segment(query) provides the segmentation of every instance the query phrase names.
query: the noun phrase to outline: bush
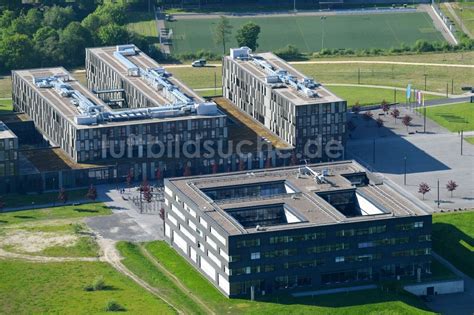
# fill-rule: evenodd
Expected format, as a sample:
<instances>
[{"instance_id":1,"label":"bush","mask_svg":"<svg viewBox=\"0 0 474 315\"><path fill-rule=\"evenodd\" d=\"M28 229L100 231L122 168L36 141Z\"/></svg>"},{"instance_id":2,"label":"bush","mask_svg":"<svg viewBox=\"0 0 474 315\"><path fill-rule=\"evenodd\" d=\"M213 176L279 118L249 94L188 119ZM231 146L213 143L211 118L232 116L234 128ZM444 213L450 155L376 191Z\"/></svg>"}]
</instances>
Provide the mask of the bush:
<instances>
[{"instance_id":1,"label":"bush","mask_svg":"<svg viewBox=\"0 0 474 315\"><path fill-rule=\"evenodd\" d=\"M302 55L300 51L299 51L297 47L291 45L287 45L286 47L276 50L274 53L281 58L287 60L295 60L302 59Z\"/></svg>"},{"instance_id":2,"label":"bush","mask_svg":"<svg viewBox=\"0 0 474 315\"><path fill-rule=\"evenodd\" d=\"M105 310L105 311L109 312L113 312L124 311L127 310L117 302L114 300L109 300L106 305Z\"/></svg>"},{"instance_id":3,"label":"bush","mask_svg":"<svg viewBox=\"0 0 474 315\"><path fill-rule=\"evenodd\" d=\"M103 277L104 276L100 276L96 278L95 278L91 285L90 283L84 287L84 290L87 291L98 291L103 290L106 288L105 281Z\"/></svg>"}]
</instances>

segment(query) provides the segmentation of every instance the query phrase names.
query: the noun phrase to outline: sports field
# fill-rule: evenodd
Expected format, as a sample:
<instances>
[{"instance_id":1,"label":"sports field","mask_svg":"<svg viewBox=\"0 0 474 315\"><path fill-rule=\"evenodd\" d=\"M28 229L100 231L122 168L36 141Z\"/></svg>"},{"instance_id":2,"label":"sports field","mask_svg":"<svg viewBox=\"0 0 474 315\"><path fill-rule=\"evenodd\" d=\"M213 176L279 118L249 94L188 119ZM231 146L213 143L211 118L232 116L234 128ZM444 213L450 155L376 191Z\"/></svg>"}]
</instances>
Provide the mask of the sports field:
<instances>
[{"instance_id":1,"label":"sports field","mask_svg":"<svg viewBox=\"0 0 474 315\"><path fill-rule=\"evenodd\" d=\"M259 51L273 51L289 44L296 46L303 52L319 51L323 48L350 48L354 49L371 48L383 48L398 47L403 43L410 45L420 38L429 41L444 41L443 37L435 28L428 14L419 12L413 13L395 13L352 15L332 15L323 20L318 16L295 16L233 17L229 19L233 27L231 39L226 47L236 47L235 34L237 29L246 22L252 21L261 27L261 33L259 39ZM202 49L222 53L222 47L214 42L213 37L215 26L218 18L209 18L191 19L187 18L167 23L167 27L172 29L174 35L172 51L175 53L194 52Z\"/></svg>"}]
</instances>

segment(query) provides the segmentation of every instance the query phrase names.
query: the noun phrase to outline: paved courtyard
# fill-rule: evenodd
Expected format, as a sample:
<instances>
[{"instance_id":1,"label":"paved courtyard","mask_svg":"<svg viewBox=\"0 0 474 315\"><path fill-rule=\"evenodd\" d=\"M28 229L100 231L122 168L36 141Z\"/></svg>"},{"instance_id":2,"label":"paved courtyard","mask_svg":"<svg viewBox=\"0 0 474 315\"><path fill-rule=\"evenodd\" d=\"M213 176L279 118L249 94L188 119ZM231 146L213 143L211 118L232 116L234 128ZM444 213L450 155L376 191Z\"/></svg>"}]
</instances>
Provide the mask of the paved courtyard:
<instances>
[{"instance_id":1,"label":"paved courtyard","mask_svg":"<svg viewBox=\"0 0 474 315\"><path fill-rule=\"evenodd\" d=\"M118 191L114 185L101 185L97 187L100 199L112 210L113 214L109 216L90 217L86 219L86 224L103 237L108 239L141 242L159 240L163 239L163 222L158 214L140 214L134 206L130 202L124 199L122 194ZM127 192L125 199L129 197Z\"/></svg>"},{"instance_id":2,"label":"paved courtyard","mask_svg":"<svg viewBox=\"0 0 474 315\"><path fill-rule=\"evenodd\" d=\"M474 208L474 146L465 141L463 143L463 153L461 157L461 136L457 133L452 133L428 119L426 121L426 132L423 134L423 117L419 113L400 107L401 117L407 114L414 118L408 130L401 119L396 120L387 113L386 117L381 110L373 110L373 119L367 120L363 118L363 113L351 118L356 126L348 142L348 158L354 158L371 169L379 172L399 185L421 200L422 196L418 191L418 186L421 182L425 182L431 187L431 191L426 194L424 202L434 210L438 210L437 201L437 184L439 179L440 209ZM449 180L453 180L459 185L452 198L446 188L446 184ZM378 128L375 120L379 117L385 121L383 127ZM405 157L406 159L406 186L405 183Z\"/></svg>"}]
</instances>

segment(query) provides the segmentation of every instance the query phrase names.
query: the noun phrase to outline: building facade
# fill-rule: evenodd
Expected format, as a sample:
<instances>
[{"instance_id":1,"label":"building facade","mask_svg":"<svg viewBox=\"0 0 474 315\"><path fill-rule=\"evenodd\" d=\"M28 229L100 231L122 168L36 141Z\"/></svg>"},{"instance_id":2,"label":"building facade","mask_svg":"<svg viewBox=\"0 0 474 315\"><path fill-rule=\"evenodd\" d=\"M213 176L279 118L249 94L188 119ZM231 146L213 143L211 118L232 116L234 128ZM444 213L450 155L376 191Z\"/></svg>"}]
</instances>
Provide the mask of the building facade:
<instances>
[{"instance_id":1,"label":"building facade","mask_svg":"<svg viewBox=\"0 0 474 315\"><path fill-rule=\"evenodd\" d=\"M13 176L18 175L18 139L16 135L0 120L0 177L7 176Z\"/></svg>"},{"instance_id":2,"label":"building facade","mask_svg":"<svg viewBox=\"0 0 474 315\"><path fill-rule=\"evenodd\" d=\"M262 170L251 173L239 173L165 180L165 238L175 250L185 258L227 297L250 297L253 290L254 296L289 291L293 292L329 288L334 286L366 284L381 280L424 277L430 274L431 250L431 218L423 204L408 196L391 183L378 178L353 161L338 162Z\"/></svg>"},{"instance_id":3,"label":"building facade","mask_svg":"<svg viewBox=\"0 0 474 315\"><path fill-rule=\"evenodd\" d=\"M340 145L339 158L343 158L343 150L346 139L346 119L347 103L313 80L306 77L281 59L271 53L252 54L248 48L243 47L239 49L231 49L231 54L223 58L223 95L236 105L240 109L245 112L264 125L278 136L294 146L301 159L308 159L314 161L325 161L339 159L329 154L325 148L329 145ZM316 152L318 147L321 152Z\"/></svg>"}]
</instances>

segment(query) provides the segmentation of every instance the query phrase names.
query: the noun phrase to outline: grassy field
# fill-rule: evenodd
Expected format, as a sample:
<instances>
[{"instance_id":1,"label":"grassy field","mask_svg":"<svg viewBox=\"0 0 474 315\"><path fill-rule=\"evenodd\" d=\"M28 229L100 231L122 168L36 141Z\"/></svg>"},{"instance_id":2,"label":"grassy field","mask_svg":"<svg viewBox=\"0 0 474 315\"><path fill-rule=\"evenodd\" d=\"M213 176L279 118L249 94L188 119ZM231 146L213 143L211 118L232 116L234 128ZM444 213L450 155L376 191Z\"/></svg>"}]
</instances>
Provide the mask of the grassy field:
<instances>
[{"instance_id":1,"label":"grassy field","mask_svg":"<svg viewBox=\"0 0 474 315\"><path fill-rule=\"evenodd\" d=\"M327 86L327 88L338 96L346 100L347 100L348 106L353 106L357 102L362 106L366 105L381 104L383 100L389 103L399 102L400 103L405 103L406 92L401 90L397 90L387 89L351 86ZM434 99L439 97L431 95L426 95L424 100Z\"/></svg>"},{"instance_id":2,"label":"grassy field","mask_svg":"<svg viewBox=\"0 0 474 315\"><path fill-rule=\"evenodd\" d=\"M127 25L128 29L135 32L148 37L157 37L158 35L157 26L154 17L153 13L141 12L130 12L129 19Z\"/></svg>"},{"instance_id":3,"label":"grassy field","mask_svg":"<svg viewBox=\"0 0 474 315\"><path fill-rule=\"evenodd\" d=\"M9 75L5 75L5 76L0 75L0 98L10 98L12 97L11 92L11 78Z\"/></svg>"},{"instance_id":4,"label":"grassy field","mask_svg":"<svg viewBox=\"0 0 474 315\"><path fill-rule=\"evenodd\" d=\"M433 240L433 247L434 251L448 260L460 270L471 277L474 277L474 249L474 212L467 212L463 213L450 213L433 215L433 232L432 236Z\"/></svg>"},{"instance_id":5,"label":"grassy field","mask_svg":"<svg viewBox=\"0 0 474 315\"><path fill-rule=\"evenodd\" d=\"M384 48L397 47L404 43L410 45L420 38L430 41L443 41L442 35L435 29L432 21L426 13L389 13L385 14L347 15L328 16L324 21L318 16L251 17L237 18L229 18L233 27L232 38L226 47L236 47L235 34L239 27L250 20L261 26L261 33L259 37L259 51L275 50L284 47L289 44L294 45L304 52L318 51L323 48ZM203 49L221 53L223 48L212 40L217 18L208 19L184 19L167 23L167 27L172 29L174 34L172 50L174 53L193 52Z\"/></svg>"},{"instance_id":6,"label":"grassy field","mask_svg":"<svg viewBox=\"0 0 474 315\"><path fill-rule=\"evenodd\" d=\"M363 314L371 313L410 314L425 314L429 313L421 302L417 298L407 294L384 293L378 290L321 296L312 298L293 298L289 296L277 296L267 297L263 300L255 302L238 299L227 299L171 248L165 243L159 241L145 244L145 248L168 270L182 282L190 292L205 302L207 306L219 313L250 314ZM170 285L158 281L161 276L151 265L147 258L137 252L132 245L127 245L128 250L124 250L122 244L121 253L127 259L133 259L134 263L127 265L136 272L141 272L147 279L154 277L153 284L159 285L159 288L169 289Z\"/></svg>"},{"instance_id":7,"label":"grassy field","mask_svg":"<svg viewBox=\"0 0 474 315\"><path fill-rule=\"evenodd\" d=\"M462 94L461 87L465 85L474 85L474 68L457 68L430 66L402 65L378 64L364 64L350 63L348 64L294 64L294 67L306 75L313 77L317 80L324 83L342 83L359 84L359 69L360 71L360 84L392 86L396 87L405 88L409 82L412 87L418 89L424 89L424 74L427 74L426 90L435 92L446 93L446 86L451 94L451 85L453 82L453 90L454 94ZM349 58L345 60L353 60Z\"/></svg>"},{"instance_id":8,"label":"grassy field","mask_svg":"<svg viewBox=\"0 0 474 315\"><path fill-rule=\"evenodd\" d=\"M468 136L470 137L465 137L465 140L469 143L474 145L474 136Z\"/></svg>"},{"instance_id":9,"label":"grassy field","mask_svg":"<svg viewBox=\"0 0 474 315\"><path fill-rule=\"evenodd\" d=\"M444 105L440 106L428 107L426 111L427 117L431 119L449 130L454 132L463 130L468 131L474 130L474 103L460 103L458 104ZM420 112L422 112L422 109L416 109Z\"/></svg>"},{"instance_id":10,"label":"grassy field","mask_svg":"<svg viewBox=\"0 0 474 315\"><path fill-rule=\"evenodd\" d=\"M121 254L125 259L122 261L125 265L142 279L153 286L160 288L160 292L165 299L173 301L177 305L185 312L191 314L205 314L205 311L196 303L186 295L182 293L180 289L176 287L173 283L148 260L140 252L139 246L131 243L123 242L119 242L117 247Z\"/></svg>"},{"instance_id":11,"label":"grassy field","mask_svg":"<svg viewBox=\"0 0 474 315\"><path fill-rule=\"evenodd\" d=\"M0 99L0 115L4 114L8 114L12 112L13 108L12 104L12 100L10 99Z\"/></svg>"},{"instance_id":12,"label":"grassy field","mask_svg":"<svg viewBox=\"0 0 474 315\"><path fill-rule=\"evenodd\" d=\"M72 218L80 218L84 217L111 214L111 210L102 203L90 203L74 206L62 206L47 208L21 211L0 213L0 224L10 224L28 222L40 222L43 220Z\"/></svg>"},{"instance_id":13,"label":"grassy field","mask_svg":"<svg viewBox=\"0 0 474 315\"><path fill-rule=\"evenodd\" d=\"M474 86L474 68L463 68L432 66L390 64L361 64L356 62L340 64L293 64L294 67L306 75L314 78L318 81L324 83L357 84L391 86L405 88L409 82L415 88L424 90L424 82L426 73L426 87L428 91L446 93L446 86L451 95L451 87L455 95L462 93L461 87L466 85ZM214 87L215 75L218 88L221 84L221 67L190 68L169 66L167 70L193 88L209 88ZM401 61L401 56L369 58L355 57L317 59L316 62L345 60L358 61L384 61L391 58L394 62ZM426 55L427 62L436 63L443 63L441 54ZM446 54L448 62L456 63L461 62L461 54ZM407 57L411 57L409 62L423 62L424 55ZM474 59L474 52L462 57L469 64L468 57Z\"/></svg>"},{"instance_id":14,"label":"grassy field","mask_svg":"<svg viewBox=\"0 0 474 315\"><path fill-rule=\"evenodd\" d=\"M53 203L61 204L60 203L57 198L58 196L58 192L47 192L49 193L35 194L9 194L2 196L2 200L8 208L12 207L33 206L38 206L42 204ZM77 189L73 190L67 191L68 199L69 201L84 200L88 190L86 189Z\"/></svg>"},{"instance_id":15,"label":"grassy field","mask_svg":"<svg viewBox=\"0 0 474 315\"><path fill-rule=\"evenodd\" d=\"M474 34L474 2L470 1L471 2L465 1L459 1L461 2L456 2L452 3L452 6L457 15L462 21L463 25L472 33L470 34ZM460 28L458 24L457 23L458 28Z\"/></svg>"},{"instance_id":16,"label":"grassy field","mask_svg":"<svg viewBox=\"0 0 474 315\"><path fill-rule=\"evenodd\" d=\"M105 310L106 303L111 300L115 300L129 312L133 314L150 314L151 309L156 314L169 314L174 313L166 304L145 291L130 279L118 273L106 263L92 262L44 263L31 263L15 260L0 260L0 313L5 314L108 314ZM87 292L83 288L94 281L99 275L105 279L106 289L101 291Z\"/></svg>"}]
</instances>

